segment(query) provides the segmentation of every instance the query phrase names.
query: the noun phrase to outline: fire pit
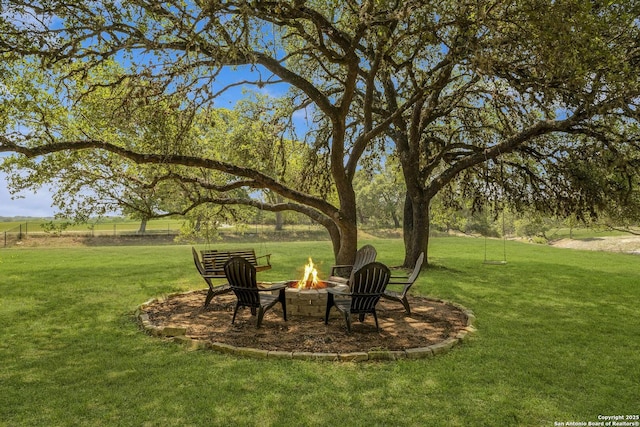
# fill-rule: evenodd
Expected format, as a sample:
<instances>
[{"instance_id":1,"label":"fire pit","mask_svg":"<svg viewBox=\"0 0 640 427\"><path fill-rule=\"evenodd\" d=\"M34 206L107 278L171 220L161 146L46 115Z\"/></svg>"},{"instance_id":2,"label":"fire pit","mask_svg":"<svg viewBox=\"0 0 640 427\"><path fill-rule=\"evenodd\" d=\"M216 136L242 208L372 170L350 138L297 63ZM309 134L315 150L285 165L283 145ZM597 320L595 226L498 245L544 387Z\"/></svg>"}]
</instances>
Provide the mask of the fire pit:
<instances>
[{"instance_id":1,"label":"fire pit","mask_svg":"<svg viewBox=\"0 0 640 427\"><path fill-rule=\"evenodd\" d=\"M303 278L297 281L288 281L285 292L287 311L287 316L300 316L315 317L323 319L325 315L327 298L327 287L341 287L347 289L346 285L339 284L320 280L316 269L311 258L309 258L309 262L305 267L305 272Z\"/></svg>"}]
</instances>

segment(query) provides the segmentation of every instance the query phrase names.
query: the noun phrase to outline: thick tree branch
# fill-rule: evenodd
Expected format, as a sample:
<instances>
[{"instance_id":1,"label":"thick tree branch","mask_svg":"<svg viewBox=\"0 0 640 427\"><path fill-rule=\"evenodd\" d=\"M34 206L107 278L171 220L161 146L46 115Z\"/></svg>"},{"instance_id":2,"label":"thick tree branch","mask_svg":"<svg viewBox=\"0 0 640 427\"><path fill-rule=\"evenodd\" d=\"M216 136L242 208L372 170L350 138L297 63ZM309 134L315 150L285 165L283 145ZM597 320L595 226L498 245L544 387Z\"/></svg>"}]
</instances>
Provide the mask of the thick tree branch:
<instances>
[{"instance_id":1,"label":"thick tree branch","mask_svg":"<svg viewBox=\"0 0 640 427\"><path fill-rule=\"evenodd\" d=\"M261 188L268 188L285 197L305 204L331 217L336 214L336 209L324 200L292 189L283 185L267 175L254 170L227 163L206 158L176 155L170 156L152 153L139 153L104 141L96 140L72 141L59 142L35 147L24 147L10 141L5 137L0 137L0 152L16 152L31 158L62 151L92 149L102 149L129 159L139 164L168 164L216 170L234 176L249 178Z\"/></svg>"}]
</instances>

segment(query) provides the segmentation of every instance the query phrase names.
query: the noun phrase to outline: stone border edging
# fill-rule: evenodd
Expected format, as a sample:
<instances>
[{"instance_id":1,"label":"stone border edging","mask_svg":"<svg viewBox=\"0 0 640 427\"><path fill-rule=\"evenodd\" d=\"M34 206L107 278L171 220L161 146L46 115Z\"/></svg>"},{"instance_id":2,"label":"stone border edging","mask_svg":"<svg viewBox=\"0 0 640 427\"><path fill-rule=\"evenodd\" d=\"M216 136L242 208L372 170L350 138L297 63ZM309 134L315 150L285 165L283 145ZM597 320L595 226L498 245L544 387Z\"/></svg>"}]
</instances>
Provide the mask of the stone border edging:
<instances>
[{"instance_id":1,"label":"stone border edging","mask_svg":"<svg viewBox=\"0 0 640 427\"><path fill-rule=\"evenodd\" d=\"M476 318L472 311L459 304L436 298L429 298L433 301L450 305L462 311L466 318L466 326L457 333L455 337L450 337L443 341L429 346L413 348L402 350L373 350L366 352L334 353L321 353L292 351L264 350L247 347L237 347L225 343L205 341L190 338L186 336L186 328L173 327L169 326L164 327L156 326L150 321L149 316L145 311L146 307L157 302L161 302L174 295L180 295L185 293L174 293L166 297L154 298L140 305L135 314L142 328L150 335L169 338L174 342L184 345L190 349L196 350L207 349L226 354L264 359L285 359L341 362L392 361L406 359L414 360L429 358L445 353L476 331L475 324Z\"/></svg>"}]
</instances>

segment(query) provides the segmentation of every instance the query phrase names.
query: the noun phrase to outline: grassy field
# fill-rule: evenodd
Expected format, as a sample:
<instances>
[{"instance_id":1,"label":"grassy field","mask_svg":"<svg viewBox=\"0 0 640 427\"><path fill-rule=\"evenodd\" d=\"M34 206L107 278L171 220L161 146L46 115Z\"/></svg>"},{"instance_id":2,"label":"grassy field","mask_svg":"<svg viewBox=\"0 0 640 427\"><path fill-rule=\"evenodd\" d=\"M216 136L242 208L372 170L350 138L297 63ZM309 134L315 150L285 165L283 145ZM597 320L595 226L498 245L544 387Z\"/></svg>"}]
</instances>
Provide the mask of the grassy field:
<instances>
[{"instance_id":1,"label":"grassy field","mask_svg":"<svg viewBox=\"0 0 640 427\"><path fill-rule=\"evenodd\" d=\"M137 231L140 226L140 221L131 220L124 218L119 218L103 218L102 220L87 223L71 224L66 225L64 231L69 232L87 232L92 230L99 233L108 234L114 231L119 232L120 230ZM26 220L0 221L0 232L10 230L14 230L22 225L24 232L29 232L40 233L45 231L46 225L51 224L60 225L65 223L65 221L48 218L33 218ZM146 230L150 232L156 231L179 230L185 221L182 219L154 219L147 223ZM220 231L255 233L260 233L266 231L273 230L274 225L264 224L248 224L237 226L225 226L221 227ZM294 225L288 224L283 227L287 230L309 230L324 229L319 225Z\"/></svg>"},{"instance_id":2,"label":"grassy field","mask_svg":"<svg viewBox=\"0 0 640 427\"><path fill-rule=\"evenodd\" d=\"M77 232L88 233L92 231L96 233L107 234L124 231L133 232L137 231L140 226L140 221L129 220L122 218L115 218L96 222L79 224L72 224L65 226L64 232ZM59 226L66 222L59 220L32 218L28 220L18 221L4 221L0 222L0 232L11 230L15 231L18 227L22 226L22 233L44 233L47 224L54 224ZM177 230L181 227L183 221L177 220L160 220L148 221L147 230L150 232L158 231Z\"/></svg>"},{"instance_id":3,"label":"grassy field","mask_svg":"<svg viewBox=\"0 0 640 427\"><path fill-rule=\"evenodd\" d=\"M133 319L138 304L165 293L205 287L193 268L189 246L154 246L0 249L0 387L0 426L108 425L135 426L235 425L286 426L551 426L568 422L596 422L599 415L632 415L640 413L638 386L640 382L640 257L631 255L567 250L507 241L508 265L483 265L484 239L433 238L430 247L430 268L422 274L413 292L453 300L475 311L478 332L447 354L426 360L374 363L323 363L287 360L258 360L232 357L208 351L195 351L143 334ZM273 243L263 248L272 254L273 269L261 274L261 281L295 277L310 254L326 274L332 262L330 242ZM403 258L401 240L368 240L377 248L380 261L397 266ZM489 241L489 250L502 255L502 241Z\"/></svg>"},{"instance_id":4,"label":"grassy field","mask_svg":"<svg viewBox=\"0 0 640 427\"><path fill-rule=\"evenodd\" d=\"M166 243L172 243L180 232L184 224L184 220L174 219L156 219L148 222L144 233L139 233L140 222L121 218L108 218L101 221L92 223L64 225L60 228L64 221L57 220L32 218L24 221L0 221L0 248L13 246L17 244L29 246L48 245L52 242L43 242L43 239L69 238L76 239L91 239L133 237L139 239L140 244L160 244L159 238L163 238ZM265 224L242 224L235 226L222 226L217 230L218 236L210 239L216 241L220 239L231 241L254 241L258 239L264 241L279 240L328 240L327 230L318 225L298 225L288 224L284 226L282 230L275 231L273 225ZM86 242L92 245L101 243L97 242ZM60 241L59 246L65 245ZM51 223L56 226L51 228Z\"/></svg>"}]
</instances>

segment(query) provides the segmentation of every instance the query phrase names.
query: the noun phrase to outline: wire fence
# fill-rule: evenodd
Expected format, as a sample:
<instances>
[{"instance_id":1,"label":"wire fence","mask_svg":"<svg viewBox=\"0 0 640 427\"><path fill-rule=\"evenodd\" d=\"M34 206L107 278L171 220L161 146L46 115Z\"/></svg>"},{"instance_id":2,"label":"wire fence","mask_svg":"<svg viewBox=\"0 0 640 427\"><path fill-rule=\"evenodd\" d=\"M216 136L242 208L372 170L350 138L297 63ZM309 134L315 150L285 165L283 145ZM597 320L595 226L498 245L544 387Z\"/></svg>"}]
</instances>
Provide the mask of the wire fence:
<instances>
[{"instance_id":1,"label":"wire fence","mask_svg":"<svg viewBox=\"0 0 640 427\"><path fill-rule=\"evenodd\" d=\"M89 226L85 229L60 229L44 230L41 225L25 222L8 229L2 231L2 243L3 247L8 247L13 246L27 238L58 237L118 237L137 236L141 237L162 236L177 236L180 232L182 224L178 222L172 223L167 223L165 227L154 227L141 232L138 225L134 224L115 224L102 225L98 228L94 226Z\"/></svg>"},{"instance_id":2,"label":"wire fence","mask_svg":"<svg viewBox=\"0 0 640 427\"><path fill-rule=\"evenodd\" d=\"M24 224L19 224L18 226L8 229L3 232L3 246L6 247L11 246L22 240L28 232L28 224L26 223Z\"/></svg>"},{"instance_id":3,"label":"wire fence","mask_svg":"<svg viewBox=\"0 0 640 427\"><path fill-rule=\"evenodd\" d=\"M180 235L183 223L178 221L148 226L144 232L140 232L139 223L124 223L102 224L98 226L88 226L83 229L54 229L44 230L42 224L32 223L22 223L0 232L2 237L1 247L7 248L20 244L27 239L54 237L99 238L134 238L143 240L164 239L174 239ZM328 236L325 229L319 225L299 226L285 226L283 230L274 230L274 225L254 224L249 224L238 228L222 228L216 231L215 240L255 240L259 241L266 240L294 240L308 238L324 240Z\"/></svg>"}]
</instances>

